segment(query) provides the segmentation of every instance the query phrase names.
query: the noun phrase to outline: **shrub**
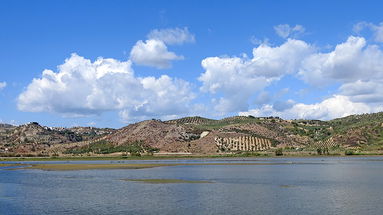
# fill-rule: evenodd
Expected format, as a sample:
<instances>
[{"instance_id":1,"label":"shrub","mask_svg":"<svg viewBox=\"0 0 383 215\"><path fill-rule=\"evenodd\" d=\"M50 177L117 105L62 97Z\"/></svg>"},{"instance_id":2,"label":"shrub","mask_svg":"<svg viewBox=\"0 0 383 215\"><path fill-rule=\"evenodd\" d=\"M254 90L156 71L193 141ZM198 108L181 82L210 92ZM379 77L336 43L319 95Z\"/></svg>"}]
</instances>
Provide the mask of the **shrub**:
<instances>
[{"instance_id":1,"label":"shrub","mask_svg":"<svg viewBox=\"0 0 383 215\"><path fill-rule=\"evenodd\" d=\"M320 155L329 155L330 153L329 152L329 148L325 147L323 148L317 148L317 154Z\"/></svg>"},{"instance_id":2,"label":"shrub","mask_svg":"<svg viewBox=\"0 0 383 215\"><path fill-rule=\"evenodd\" d=\"M346 156L351 155L355 155L355 152L352 150L347 150L345 151L345 155L348 155Z\"/></svg>"},{"instance_id":3,"label":"shrub","mask_svg":"<svg viewBox=\"0 0 383 215\"><path fill-rule=\"evenodd\" d=\"M323 154L327 155L331 154L329 153L329 149L330 148L326 147L322 150Z\"/></svg>"},{"instance_id":4,"label":"shrub","mask_svg":"<svg viewBox=\"0 0 383 215\"><path fill-rule=\"evenodd\" d=\"M317 148L317 153L318 155L322 155L322 149L321 148Z\"/></svg>"},{"instance_id":5,"label":"shrub","mask_svg":"<svg viewBox=\"0 0 383 215\"><path fill-rule=\"evenodd\" d=\"M282 148L278 148L277 150L276 148L275 155L278 156L282 156L283 155L283 151Z\"/></svg>"},{"instance_id":6,"label":"shrub","mask_svg":"<svg viewBox=\"0 0 383 215\"><path fill-rule=\"evenodd\" d=\"M124 152L126 155L129 154L133 156L139 156L143 153L147 153L152 154L159 151L157 148L150 147L149 145L144 143L143 141L127 142L123 144L119 145L114 145L105 141L106 140L100 140L102 141L95 142L90 144L86 146L79 147L75 147L67 150L63 153L70 154L84 154L88 153L103 154L108 154L118 152Z\"/></svg>"}]
</instances>

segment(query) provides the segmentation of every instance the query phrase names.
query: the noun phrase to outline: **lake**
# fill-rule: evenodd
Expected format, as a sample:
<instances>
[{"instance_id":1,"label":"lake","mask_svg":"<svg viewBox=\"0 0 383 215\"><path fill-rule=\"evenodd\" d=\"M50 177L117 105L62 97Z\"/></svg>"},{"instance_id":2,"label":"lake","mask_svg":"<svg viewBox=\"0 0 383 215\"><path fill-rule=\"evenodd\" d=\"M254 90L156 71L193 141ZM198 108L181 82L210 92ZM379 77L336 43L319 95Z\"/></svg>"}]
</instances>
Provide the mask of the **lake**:
<instances>
[{"instance_id":1,"label":"lake","mask_svg":"<svg viewBox=\"0 0 383 215\"><path fill-rule=\"evenodd\" d=\"M383 214L383 157L316 157L312 158L257 158L166 160L86 161L50 161L34 163L178 163L186 165L157 167L144 169L118 169L63 171L47 171L35 169L10 170L6 167L0 167L0 214L34 215L49 214L209 214L371 214ZM146 183L144 179L174 179L200 183L160 183ZM262 164L260 165L231 165L236 163ZM211 163L224 163L228 165L202 165ZM133 181L136 179L144 181Z\"/></svg>"}]
</instances>

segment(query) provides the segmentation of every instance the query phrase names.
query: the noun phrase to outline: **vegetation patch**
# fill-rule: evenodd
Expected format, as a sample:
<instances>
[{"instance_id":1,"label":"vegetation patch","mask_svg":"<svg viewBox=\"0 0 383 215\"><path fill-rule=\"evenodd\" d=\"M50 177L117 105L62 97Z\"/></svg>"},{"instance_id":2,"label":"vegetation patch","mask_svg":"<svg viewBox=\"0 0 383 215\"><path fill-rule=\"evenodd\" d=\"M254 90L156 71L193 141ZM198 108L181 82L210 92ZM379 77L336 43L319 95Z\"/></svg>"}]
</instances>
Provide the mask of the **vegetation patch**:
<instances>
[{"instance_id":1,"label":"vegetation patch","mask_svg":"<svg viewBox=\"0 0 383 215\"><path fill-rule=\"evenodd\" d=\"M163 184L180 183L190 183L194 184L207 183L212 183L214 182L203 180L191 180L173 179L121 179L124 181L140 182L144 183L157 184Z\"/></svg>"},{"instance_id":2,"label":"vegetation patch","mask_svg":"<svg viewBox=\"0 0 383 215\"><path fill-rule=\"evenodd\" d=\"M293 188L297 186L291 185L280 185L281 188Z\"/></svg>"},{"instance_id":3,"label":"vegetation patch","mask_svg":"<svg viewBox=\"0 0 383 215\"><path fill-rule=\"evenodd\" d=\"M4 163L0 163L0 167L7 167L18 166L21 164L12 164Z\"/></svg>"},{"instance_id":4,"label":"vegetation patch","mask_svg":"<svg viewBox=\"0 0 383 215\"><path fill-rule=\"evenodd\" d=\"M66 154L84 154L88 153L103 154L107 154L119 152L124 152L133 156L141 156L142 153L147 153L151 154L155 152L158 152L158 149L151 147L143 142L141 141L136 141L132 143L127 143L120 145L115 145L111 144L104 140L100 140L102 141L95 142L83 147L77 147L69 149L64 152Z\"/></svg>"}]
</instances>

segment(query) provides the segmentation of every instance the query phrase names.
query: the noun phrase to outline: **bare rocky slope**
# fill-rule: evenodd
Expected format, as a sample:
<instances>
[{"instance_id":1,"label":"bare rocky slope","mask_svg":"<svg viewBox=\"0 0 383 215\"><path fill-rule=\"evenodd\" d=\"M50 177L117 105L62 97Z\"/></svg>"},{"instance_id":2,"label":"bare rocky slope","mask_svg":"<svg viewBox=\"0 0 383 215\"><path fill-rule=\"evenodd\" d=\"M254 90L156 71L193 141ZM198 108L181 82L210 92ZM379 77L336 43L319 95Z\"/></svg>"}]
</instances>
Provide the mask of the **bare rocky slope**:
<instances>
[{"instance_id":1,"label":"bare rocky slope","mask_svg":"<svg viewBox=\"0 0 383 215\"><path fill-rule=\"evenodd\" d=\"M0 124L0 153L21 154L40 154L49 153L50 148L57 145L63 145L71 143L80 142L101 137L114 131L114 129L104 129L88 127L61 128L41 126L36 122L32 122L27 124L18 126L14 126L6 124Z\"/></svg>"},{"instance_id":2,"label":"bare rocky slope","mask_svg":"<svg viewBox=\"0 0 383 215\"><path fill-rule=\"evenodd\" d=\"M100 153L105 154L115 152L132 150L131 146L144 145L141 152L150 150L168 153L218 153L253 151L265 151L280 148L299 150L309 149L314 150L319 148L331 149L355 149L379 151L383 151L383 112L371 114L355 115L328 121L310 120L286 120L276 117L263 117L241 116L232 117L216 120L199 117L189 117L167 121L149 120L131 124L120 129L100 129L88 127L62 128L48 128L34 123L18 126L13 126L4 124L0 124L0 153L32 153L36 154L43 153L49 154L54 153Z\"/></svg>"}]
</instances>

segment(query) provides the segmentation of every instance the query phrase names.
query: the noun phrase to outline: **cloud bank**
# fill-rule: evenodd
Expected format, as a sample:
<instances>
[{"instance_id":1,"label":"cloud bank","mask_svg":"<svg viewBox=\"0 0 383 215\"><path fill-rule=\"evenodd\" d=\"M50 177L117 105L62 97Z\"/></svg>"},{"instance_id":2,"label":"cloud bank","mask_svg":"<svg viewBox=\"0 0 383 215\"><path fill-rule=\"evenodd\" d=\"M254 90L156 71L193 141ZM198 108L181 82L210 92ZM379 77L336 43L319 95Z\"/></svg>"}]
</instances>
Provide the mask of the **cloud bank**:
<instances>
[{"instance_id":1,"label":"cloud bank","mask_svg":"<svg viewBox=\"0 0 383 215\"><path fill-rule=\"evenodd\" d=\"M350 101L349 97L341 95L334 95L327 99L326 99L319 103L312 104L308 104L298 103L293 105L289 108L279 110L273 106L269 105L264 105L260 108L251 110L244 112L240 112L239 115L243 115L245 116L249 115L258 116L279 116L286 119L316 119L325 120L348 116L348 115L366 113L381 111L383 110L383 108L379 107L372 107L368 105L363 103L359 103Z\"/></svg>"},{"instance_id":2,"label":"cloud bank","mask_svg":"<svg viewBox=\"0 0 383 215\"><path fill-rule=\"evenodd\" d=\"M123 61L101 57L93 61L73 53L56 71L44 70L41 78L35 78L18 97L18 108L23 111L42 112L52 112L68 116L87 116L115 110L124 121L129 122L151 118L159 118L166 119L189 114L231 115L233 114L263 116L275 115L285 118L330 119L352 114L382 111L383 96L383 52L379 45L368 43L367 39L361 36L350 36L329 51L323 51L313 44L293 38L305 31L303 26L280 25L275 27L276 33L286 39L282 44L273 46L267 43L261 43L252 49L252 56L210 56L201 60L202 73L198 77L199 91L194 91L190 82L163 75L156 77L149 76L141 77L135 74L133 67L135 64L162 69L170 68L173 60L182 60L184 57L168 50L168 46L195 42L195 37L185 28L154 30L147 35L147 40L138 40L131 50L130 59ZM317 98L314 103L309 104L273 95L267 88L278 82L285 77L292 77L300 83L324 91L330 86L337 86L336 90L322 98ZM379 42L381 24L360 23L353 28L355 32L368 28L374 31L374 41ZM201 104L196 104L195 99L198 94L208 94L211 100ZM285 88L279 93L283 95L297 93Z\"/></svg>"},{"instance_id":3,"label":"cloud bank","mask_svg":"<svg viewBox=\"0 0 383 215\"><path fill-rule=\"evenodd\" d=\"M202 90L219 97L213 100L216 111L221 111L222 115L239 111L241 115L248 115L263 116L272 115L290 118L330 119L352 114L373 112L383 110L381 105L383 101L383 52L378 45L368 44L365 38L360 36L349 36L345 42L336 45L334 49L328 52L321 52L316 46L303 41L289 38L281 45L272 47L266 44L262 44L253 49L253 57L209 57L202 60L202 66L205 70L198 79L202 82ZM271 97L267 91L267 87L286 76L292 76L308 85L322 90L331 85L340 85L336 93L318 103L311 104L297 103L291 99L286 101L272 101ZM297 32L304 27L291 27L287 25L275 26L276 33L282 37L292 37L293 32ZM379 26L373 26L376 31L375 39L378 38Z\"/></svg>"}]
</instances>

